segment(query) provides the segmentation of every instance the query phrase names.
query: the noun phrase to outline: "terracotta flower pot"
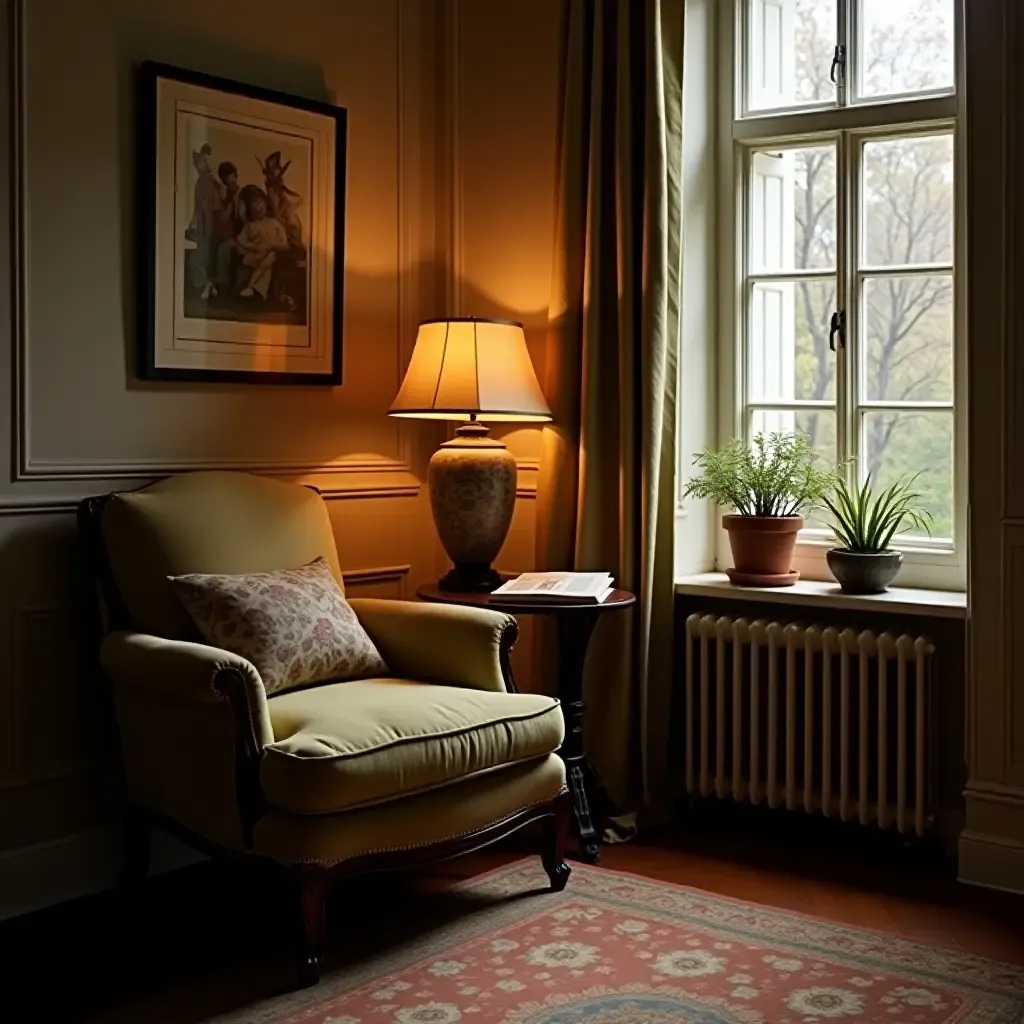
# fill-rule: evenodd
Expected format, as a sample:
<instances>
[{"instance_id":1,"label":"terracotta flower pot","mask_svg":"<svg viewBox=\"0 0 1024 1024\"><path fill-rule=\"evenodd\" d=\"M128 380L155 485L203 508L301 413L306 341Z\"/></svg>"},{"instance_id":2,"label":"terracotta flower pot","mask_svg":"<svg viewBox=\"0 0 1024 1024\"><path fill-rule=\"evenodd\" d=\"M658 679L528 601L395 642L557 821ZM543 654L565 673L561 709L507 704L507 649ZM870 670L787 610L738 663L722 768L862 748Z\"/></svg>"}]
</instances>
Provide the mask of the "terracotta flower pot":
<instances>
[{"instance_id":1,"label":"terracotta flower pot","mask_svg":"<svg viewBox=\"0 0 1024 1024\"><path fill-rule=\"evenodd\" d=\"M735 567L727 572L733 583L755 586L782 586L794 584L800 575L792 569L792 560L798 534L806 522L802 516L761 517L757 516L723 515L722 524L728 533Z\"/></svg>"}]
</instances>

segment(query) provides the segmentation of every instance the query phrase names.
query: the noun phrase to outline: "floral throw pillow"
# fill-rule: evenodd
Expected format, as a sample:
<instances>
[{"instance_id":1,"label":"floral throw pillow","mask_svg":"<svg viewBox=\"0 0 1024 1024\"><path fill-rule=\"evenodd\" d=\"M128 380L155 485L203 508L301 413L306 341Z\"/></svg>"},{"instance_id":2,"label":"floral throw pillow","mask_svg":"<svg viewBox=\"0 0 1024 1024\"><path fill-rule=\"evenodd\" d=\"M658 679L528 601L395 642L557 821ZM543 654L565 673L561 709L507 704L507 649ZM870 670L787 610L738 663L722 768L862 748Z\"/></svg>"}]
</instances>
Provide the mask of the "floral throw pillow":
<instances>
[{"instance_id":1,"label":"floral throw pillow","mask_svg":"<svg viewBox=\"0 0 1024 1024\"><path fill-rule=\"evenodd\" d=\"M321 557L308 565L292 570L234 575L198 574L168 577L173 589L207 642L248 659L258 669L268 694L328 680L348 680L388 674L386 665L342 593L325 560Z\"/></svg>"}]
</instances>

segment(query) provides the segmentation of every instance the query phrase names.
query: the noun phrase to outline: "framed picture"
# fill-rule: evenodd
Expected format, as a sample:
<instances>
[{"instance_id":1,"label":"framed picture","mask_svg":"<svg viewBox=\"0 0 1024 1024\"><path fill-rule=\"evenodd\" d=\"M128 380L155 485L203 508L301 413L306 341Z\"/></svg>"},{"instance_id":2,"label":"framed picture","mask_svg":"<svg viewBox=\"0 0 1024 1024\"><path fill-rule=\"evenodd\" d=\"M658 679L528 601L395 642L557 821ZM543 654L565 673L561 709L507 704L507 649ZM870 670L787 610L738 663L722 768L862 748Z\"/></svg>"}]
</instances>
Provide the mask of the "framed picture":
<instances>
[{"instance_id":1,"label":"framed picture","mask_svg":"<svg viewBox=\"0 0 1024 1024\"><path fill-rule=\"evenodd\" d=\"M346 112L342 108L148 61L140 67L139 198L141 293L137 373L142 379L155 380L339 385L341 381Z\"/></svg>"}]
</instances>

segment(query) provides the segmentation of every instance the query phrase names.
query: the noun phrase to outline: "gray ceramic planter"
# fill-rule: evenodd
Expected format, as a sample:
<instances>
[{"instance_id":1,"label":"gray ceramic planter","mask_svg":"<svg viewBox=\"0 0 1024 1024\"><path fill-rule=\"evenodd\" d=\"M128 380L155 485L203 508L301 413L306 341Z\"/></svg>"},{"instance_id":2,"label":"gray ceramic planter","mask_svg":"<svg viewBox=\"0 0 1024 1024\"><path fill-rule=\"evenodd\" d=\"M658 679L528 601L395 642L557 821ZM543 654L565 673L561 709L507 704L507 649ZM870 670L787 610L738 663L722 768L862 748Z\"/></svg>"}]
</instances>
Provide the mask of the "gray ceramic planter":
<instances>
[{"instance_id":1,"label":"gray ceramic planter","mask_svg":"<svg viewBox=\"0 0 1024 1024\"><path fill-rule=\"evenodd\" d=\"M902 552L893 550L876 553L863 553L853 552L846 549L835 548L827 551L828 566L844 592L858 594L870 594L884 592L898 573L903 559Z\"/></svg>"}]
</instances>

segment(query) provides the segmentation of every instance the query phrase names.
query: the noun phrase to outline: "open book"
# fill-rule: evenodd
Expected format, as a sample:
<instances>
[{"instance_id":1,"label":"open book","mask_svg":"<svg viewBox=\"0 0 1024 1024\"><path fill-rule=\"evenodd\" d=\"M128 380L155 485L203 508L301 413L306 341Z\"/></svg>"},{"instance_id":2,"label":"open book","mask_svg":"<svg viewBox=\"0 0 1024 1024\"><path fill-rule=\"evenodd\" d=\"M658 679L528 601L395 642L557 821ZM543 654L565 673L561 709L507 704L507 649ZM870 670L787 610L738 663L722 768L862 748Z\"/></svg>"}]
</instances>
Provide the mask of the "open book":
<instances>
[{"instance_id":1,"label":"open book","mask_svg":"<svg viewBox=\"0 0 1024 1024\"><path fill-rule=\"evenodd\" d=\"M603 602L613 591L613 580L609 573L548 572L544 573L526 573L506 582L492 592L493 595L526 601L537 602L595 604Z\"/></svg>"}]
</instances>

